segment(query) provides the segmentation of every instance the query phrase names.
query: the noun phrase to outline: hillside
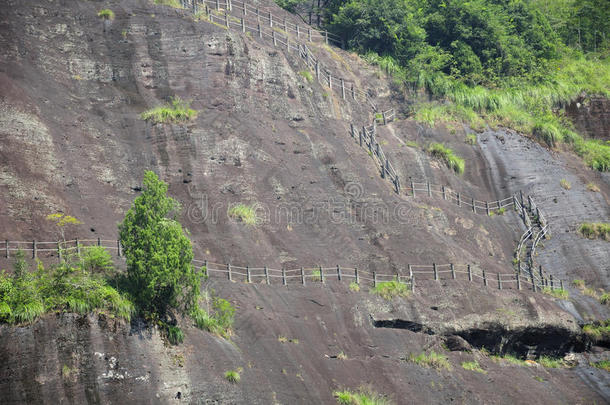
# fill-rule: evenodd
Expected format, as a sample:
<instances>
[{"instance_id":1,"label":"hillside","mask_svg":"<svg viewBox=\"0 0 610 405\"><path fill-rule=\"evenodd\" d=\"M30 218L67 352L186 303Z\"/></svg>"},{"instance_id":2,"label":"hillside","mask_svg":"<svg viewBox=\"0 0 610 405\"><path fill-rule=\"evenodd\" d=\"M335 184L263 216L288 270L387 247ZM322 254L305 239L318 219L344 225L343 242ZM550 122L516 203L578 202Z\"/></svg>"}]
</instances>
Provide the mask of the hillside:
<instances>
[{"instance_id":1,"label":"hillside","mask_svg":"<svg viewBox=\"0 0 610 405\"><path fill-rule=\"evenodd\" d=\"M572 280L583 279L588 287L610 290L610 252L607 241L585 239L576 232L581 222L608 222L610 189L609 173L591 170L570 151L550 150L512 130L488 128L479 133L459 123L428 127L407 116L409 95L396 89L390 78L354 54L326 44L322 35L310 43L283 27L298 23L304 35L308 27L270 1L253 2L263 26L270 11L279 22L274 32L306 45L328 74L348 83L344 100L338 83L321 85L300 54L257 34L258 26L250 8L245 18L234 1L230 18L221 10L197 14L144 0L7 2L0 7L0 240L29 242L9 246L31 249L30 241L56 241L61 237L46 216L58 212L76 216L83 224L66 229L66 239L117 241L117 225L137 195L146 169L157 173L183 208L179 221L189 230L196 259L209 261L210 279L204 284L237 307L233 338L229 341L193 327L187 318L180 321L186 336L184 344L171 346L155 330L136 318L130 323L101 314L50 313L32 324L0 326L0 395L5 403L290 403L334 403L333 391L368 385L398 403L602 403L609 400L608 372L588 365L608 358L607 346L593 344L581 329L582 323L609 318L608 307L572 285ZM524 274L521 291L517 289L513 257L526 228L522 212L510 206L501 214L487 215L484 202L506 199L513 205L520 193L533 198L550 226L550 238L535 246L534 264L564 283L571 297L565 301L532 290ZM356 292L347 286L354 270L410 280L409 264L419 270L411 296L388 301L369 293L371 280ZM381 173L374 153L349 133L369 126L380 111L394 111L396 120L375 126L376 140L400 180L400 193ZM198 117L186 123L154 124L141 118L143 111L167 103L174 95L190 102ZM525 359L569 356L575 367L546 368L536 363L514 365L484 353L511 353ZM426 151L432 142L443 142L466 161L462 176ZM577 124L603 139L607 105L599 113L573 112ZM452 369L430 370L407 359L430 349L447 355ZM283 287L280 269L318 268L326 268L327 282L294 278ZM226 215L229 208L239 203L254 207L260 222L251 227ZM478 277L470 283L463 272L454 280L445 265L452 263L461 272L470 264L476 275L489 274L487 287ZM225 272L228 263L239 273L248 266L260 276L250 284L238 273L230 283ZM242 368L240 384L225 381L224 372ZM58 261L54 247L37 255L49 265ZM486 374L465 370L460 363L477 360ZM440 185L460 195L460 205L440 194ZM276 270L270 286L260 274L264 265ZM0 268L11 269L11 262L0 246ZM455 343L474 347L473 352L450 351ZM114 19L98 18L100 9L112 9ZM498 289L496 274L507 275L511 280ZM528 213L536 227L543 228L535 209ZM473 210L467 205L471 197L484 203ZM442 270L439 281L432 280L435 264ZM255 30L241 31L241 17ZM345 270L340 282L334 269L338 264ZM560 187L561 178L571 182L570 190ZM597 184L598 192L588 191L588 183ZM467 135L476 135L474 144L466 143Z\"/></svg>"}]
</instances>

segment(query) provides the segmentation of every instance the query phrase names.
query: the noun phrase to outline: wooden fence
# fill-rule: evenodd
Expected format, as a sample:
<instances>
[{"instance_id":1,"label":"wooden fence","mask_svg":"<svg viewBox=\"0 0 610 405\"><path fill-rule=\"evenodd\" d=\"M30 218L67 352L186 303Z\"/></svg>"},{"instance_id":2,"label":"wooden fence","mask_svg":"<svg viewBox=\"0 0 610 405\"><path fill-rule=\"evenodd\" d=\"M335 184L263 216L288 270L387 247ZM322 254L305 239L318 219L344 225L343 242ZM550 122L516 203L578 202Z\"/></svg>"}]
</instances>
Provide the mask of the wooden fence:
<instances>
[{"instance_id":1,"label":"wooden fence","mask_svg":"<svg viewBox=\"0 0 610 405\"><path fill-rule=\"evenodd\" d=\"M414 292L416 280L467 280L471 282L479 282L484 287L492 286L501 289L531 289L536 291L544 287L555 289L563 289L563 281L547 277L542 277L542 268L539 278L532 274L519 272L495 273L487 271L474 264L409 264L402 270L392 273L379 272L337 265L331 267L313 266L288 269L278 269L270 267L236 266L229 263L223 264L194 258L193 265L197 267L205 266L209 275L221 275L229 281L241 281L251 283L279 284L284 285L298 284L305 285L309 282L317 282L324 283L329 280L354 281L360 284L376 286L380 283L394 280L408 285ZM89 247L98 246L115 253L118 258L123 257L122 247L118 239L78 239L63 241L5 241L4 252L8 260L16 251L31 252L31 258L57 257L60 262L70 254L79 254Z\"/></svg>"}]
</instances>

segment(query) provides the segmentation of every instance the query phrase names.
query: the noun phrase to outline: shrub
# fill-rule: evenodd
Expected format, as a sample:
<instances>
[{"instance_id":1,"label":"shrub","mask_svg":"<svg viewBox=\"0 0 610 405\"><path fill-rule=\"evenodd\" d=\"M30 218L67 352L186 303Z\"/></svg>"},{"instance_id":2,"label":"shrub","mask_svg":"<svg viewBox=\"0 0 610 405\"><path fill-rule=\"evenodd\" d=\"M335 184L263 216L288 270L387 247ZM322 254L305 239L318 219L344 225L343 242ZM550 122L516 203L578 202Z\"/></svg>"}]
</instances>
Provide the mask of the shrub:
<instances>
[{"instance_id":1,"label":"shrub","mask_svg":"<svg viewBox=\"0 0 610 405\"><path fill-rule=\"evenodd\" d=\"M369 388L363 387L356 391L347 390L339 391L334 391L333 395L336 399L338 404L345 405L390 405L392 402L384 396L380 395Z\"/></svg>"},{"instance_id":2,"label":"shrub","mask_svg":"<svg viewBox=\"0 0 610 405\"><path fill-rule=\"evenodd\" d=\"M232 333L232 328L234 321L235 308L226 300L217 297L213 299L213 311L207 311L199 307L196 308L191 312L191 316L198 328L205 330L225 338L229 338Z\"/></svg>"},{"instance_id":3,"label":"shrub","mask_svg":"<svg viewBox=\"0 0 610 405\"><path fill-rule=\"evenodd\" d=\"M477 143L477 136L473 134L470 134L466 136L465 142L470 145L476 145Z\"/></svg>"},{"instance_id":4,"label":"shrub","mask_svg":"<svg viewBox=\"0 0 610 405\"><path fill-rule=\"evenodd\" d=\"M584 223L579 227L579 231L584 237L592 239L600 238L607 241L610 241L610 223Z\"/></svg>"},{"instance_id":5,"label":"shrub","mask_svg":"<svg viewBox=\"0 0 610 405\"><path fill-rule=\"evenodd\" d=\"M402 283L396 280L391 281L383 282L378 282L376 286L369 291L373 294L376 294L387 300L391 300L397 297L407 297L409 294L408 286L404 283Z\"/></svg>"},{"instance_id":6,"label":"shrub","mask_svg":"<svg viewBox=\"0 0 610 405\"><path fill-rule=\"evenodd\" d=\"M239 373L238 370L228 370L230 371L226 371L224 375L225 379L231 383L235 383L233 384L239 383L241 378Z\"/></svg>"},{"instance_id":7,"label":"shrub","mask_svg":"<svg viewBox=\"0 0 610 405\"><path fill-rule=\"evenodd\" d=\"M600 188L595 184L590 182L590 183L587 184L586 187L587 190L593 192L599 192L600 190Z\"/></svg>"},{"instance_id":8,"label":"shrub","mask_svg":"<svg viewBox=\"0 0 610 405\"><path fill-rule=\"evenodd\" d=\"M409 355L408 360L418 365L430 368L439 369L443 369L450 370L451 366L448 359L445 355L441 354L432 351L427 354L426 353L422 353L416 356L412 354Z\"/></svg>"},{"instance_id":9,"label":"shrub","mask_svg":"<svg viewBox=\"0 0 610 405\"><path fill-rule=\"evenodd\" d=\"M499 215L504 215L506 211L506 208L504 207L499 208L496 212Z\"/></svg>"},{"instance_id":10,"label":"shrub","mask_svg":"<svg viewBox=\"0 0 610 405\"><path fill-rule=\"evenodd\" d=\"M352 281L351 283L350 281L349 287L350 291L357 292L361 291L360 290L360 287L358 283L354 281Z\"/></svg>"},{"instance_id":11,"label":"shrub","mask_svg":"<svg viewBox=\"0 0 610 405\"><path fill-rule=\"evenodd\" d=\"M171 344L176 345L182 343L184 340L184 335L182 331L179 327L175 326L168 325L167 328L167 332L166 330L168 340Z\"/></svg>"},{"instance_id":12,"label":"shrub","mask_svg":"<svg viewBox=\"0 0 610 405\"><path fill-rule=\"evenodd\" d=\"M600 296L599 301L602 305L610 305L610 293L606 292Z\"/></svg>"},{"instance_id":13,"label":"shrub","mask_svg":"<svg viewBox=\"0 0 610 405\"><path fill-rule=\"evenodd\" d=\"M240 221L249 226L254 226L258 224L259 220L256 213L255 206L251 206L240 203L230 208L227 212L228 216Z\"/></svg>"},{"instance_id":14,"label":"shrub","mask_svg":"<svg viewBox=\"0 0 610 405\"><path fill-rule=\"evenodd\" d=\"M571 188L571 184L568 180L564 179L561 179L560 182L560 186L566 190L570 190Z\"/></svg>"},{"instance_id":15,"label":"shrub","mask_svg":"<svg viewBox=\"0 0 610 405\"><path fill-rule=\"evenodd\" d=\"M99 11L98 11L97 15L101 18L107 20L112 20L115 18L115 14L112 10L108 9L103 9Z\"/></svg>"},{"instance_id":16,"label":"shrub","mask_svg":"<svg viewBox=\"0 0 610 405\"><path fill-rule=\"evenodd\" d=\"M322 270L320 269L315 269L312 271L312 275L311 277L312 281L322 281Z\"/></svg>"},{"instance_id":17,"label":"shrub","mask_svg":"<svg viewBox=\"0 0 610 405\"><path fill-rule=\"evenodd\" d=\"M141 114L141 118L147 121L151 121L154 123L172 123L183 122L195 119L198 112L190 108L190 102L185 101L177 96L176 97L172 97L170 103L163 106L156 107L146 111Z\"/></svg>"},{"instance_id":18,"label":"shrub","mask_svg":"<svg viewBox=\"0 0 610 405\"><path fill-rule=\"evenodd\" d=\"M572 281L572 285L577 288L581 289L585 288L585 282L584 280L576 279Z\"/></svg>"},{"instance_id":19,"label":"shrub","mask_svg":"<svg viewBox=\"0 0 610 405\"><path fill-rule=\"evenodd\" d=\"M584 325L582 329L585 334L591 338L591 340L595 342L606 341L610 340L610 320L604 320L606 321L597 322L590 324Z\"/></svg>"},{"instance_id":20,"label":"shrub","mask_svg":"<svg viewBox=\"0 0 610 405\"><path fill-rule=\"evenodd\" d=\"M337 355L337 359L341 360L345 360L349 357L342 351Z\"/></svg>"},{"instance_id":21,"label":"shrub","mask_svg":"<svg viewBox=\"0 0 610 405\"><path fill-rule=\"evenodd\" d=\"M432 143L428 150L431 155L444 161L448 167L456 172L456 173L461 174L464 172L465 166L465 160L455 155L453 151L449 148L439 143Z\"/></svg>"},{"instance_id":22,"label":"shrub","mask_svg":"<svg viewBox=\"0 0 610 405\"><path fill-rule=\"evenodd\" d=\"M192 265L193 254L192 245L180 223L175 220L180 205L175 200L167 195L167 184L162 181L151 171L145 172L143 192L136 198L119 227L120 238L123 248L127 266L127 286L138 307L145 315L153 318L165 316L169 308L184 314L189 313L196 306L201 278Z\"/></svg>"},{"instance_id":23,"label":"shrub","mask_svg":"<svg viewBox=\"0 0 610 405\"><path fill-rule=\"evenodd\" d=\"M559 289L548 287L543 287L542 290L543 293L554 297L555 298L561 299L565 300L569 298L569 293L567 290L563 289Z\"/></svg>"},{"instance_id":24,"label":"shrub","mask_svg":"<svg viewBox=\"0 0 610 405\"><path fill-rule=\"evenodd\" d=\"M302 70L304 71L300 71L299 74L300 75L308 82L310 83L313 82L313 78L312 74L308 71L306 70Z\"/></svg>"},{"instance_id":25,"label":"shrub","mask_svg":"<svg viewBox=\"0 0 610 405\"><path fill-rule=\"evenodd\" d=\"M590 363L593 367L597 368L610 372L610 360L603 360L601 361Z\"/></svg>"},{"instance_id":26,"label":"shrub","mask_svg":"<svg viewBox=\"0 0 610 405\"><path fill-rule=\"evenodd\" d=\"M112 271L114 268L111 256L105 248L98 246L91 246L83 248L82 261L82 268L86 271L93 274L97 273L108 277L112 275Z\"/></svg>"},{"instance_id":27,"label":"shrub","mask_svg":"<svg viewBox=\"0 0 610 405\"><path fill-rule=\"evenodd\" d=\"M461 365L465 370L468 370L477 372L485 374L488 373L483 369L482 369L477 361L471 361L469 362L462 362Z\"/></svg>"}]
</instances>

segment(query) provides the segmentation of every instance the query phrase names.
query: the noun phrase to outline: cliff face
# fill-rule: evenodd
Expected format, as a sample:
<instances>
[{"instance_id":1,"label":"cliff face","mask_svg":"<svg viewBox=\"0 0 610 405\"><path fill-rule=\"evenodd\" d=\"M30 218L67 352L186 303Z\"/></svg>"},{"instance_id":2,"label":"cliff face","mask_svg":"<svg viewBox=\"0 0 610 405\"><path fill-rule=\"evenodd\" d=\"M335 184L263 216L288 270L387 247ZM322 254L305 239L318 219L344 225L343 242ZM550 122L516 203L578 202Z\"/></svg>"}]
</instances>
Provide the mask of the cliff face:
<instances>
[{"instance_id":1,"label":"cliff face","mask_svg":"<svg viewBox=\"0 0 610 405\"><path fill-rule=\"evenodd\" d=\"M160 175L183 206L182 223L190 230L197 257L215 262L275 268L341 264L371 271L406 274L408 263L471 263L490 272L510 272L514 249L524 228L515 212L489 217L435 197L396 195L367 152L349 135L350 125L370 125L373 115L369 105L346 100L307 78L307 68L297 56L258 38L193 19L190 13L137 0L106 2L43 1L5 1L0 10L0 240L54 240L58 237L44 216L63 211L85 222L68 232L81 238L116 238L116 225L138 193L143 172L151 168ZM347 289L347 282L285 287L232 283L215 278L210 281L218 294L237 304L236 334L231 344L187 325L185 345L168 348L155 331L94 316L50 315L34 325L0 328L0 393L5 403L151 403L181 401L197 403L332 403L332 390L370 384L379 392L392 393L396 402L443 402L546 403L608 400L602 371L586 368L586 357L574 371L499 365L480 354L449 353L452 372L426 369L406 361L407 352L442 351L446 336L461 335L476 347L492 345L500 354L510 348L531 356L583 350L586 345L575 323L585 317L608 318L608 309L572 290L574 301L561 303L568 313L539 294L486 288L463 281L418 281L413 299L389 302ZM514 133L492 130L479 135L476 147L464 143L468 128L429 128L402 118L378 129L378 139L405 184L411 180L445 185L483 200L501 199L521 189L535 196L551 218L553 237L538 256L548 271L567 280L582 278L607 290L610 258L603 243L584 240L574 232L579 221L608 219L609 176L588 171L571 156L548 151ZM381 108L395 107L385 78L354 55L319 44L311 44L312 51L331 68L370 94ZM195 121L179 125L145 123L139 113L178 94L200 112ZM443 141L467 159L464 176L457 176L422 149L432 141ZM227 217L228 206L238 203L256 204L262 223L250 228ZM461 369L461 361L478 360L488 372L486 376ZM243 368L241 384L234 386L223 380L225 370ZM117 18L102 22L96 14L100 8L112 8ZM255 3L279 16L283 13L270 1ZM574 186L569 193L559 187L559 178L567 178ZM526 334L551 343L546 346L527 341ZM587 192L586 183L597 182L601 192ZM11 262L0 257L0 268L9 268ZM343 351L348 359L335 358Z\"/></svg>"},{"instance_id":2,"label":"cliff face","mask_svg":"<svg viewBox=\"0 0 610 405\"><path fill-rule=\"evenodd\" d=\"M584 133L593 138L597 138L606 140L610 140L610 100L600 97L587 97L578 100L569 105L566 109L567 115L574 123L578 131Z\"/></svg>"}]
</instances>

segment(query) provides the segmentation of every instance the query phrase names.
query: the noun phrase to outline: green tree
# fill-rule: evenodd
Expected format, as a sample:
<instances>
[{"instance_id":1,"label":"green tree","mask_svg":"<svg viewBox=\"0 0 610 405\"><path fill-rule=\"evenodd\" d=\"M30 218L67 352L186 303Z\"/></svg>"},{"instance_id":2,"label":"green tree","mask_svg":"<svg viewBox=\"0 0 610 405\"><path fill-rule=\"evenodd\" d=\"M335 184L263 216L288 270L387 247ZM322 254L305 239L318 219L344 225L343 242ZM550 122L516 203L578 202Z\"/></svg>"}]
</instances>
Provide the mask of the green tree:
<instances>
[{"instance_id":1,"label":"green tree","mask_svg":"<svg viewBox=\"0 0 610 405\"><path fill-rule=\"evenodd\" d=\"M200 285L200 276L192 265L193 254L191 243L180 223L174 219L180 208L178 202L167 195L168 186L151 171L147 171L144 177L142 194L136 198L119 227L120 237L127 263L128 288L137 306L145 315L155 317L165 317L171 309L186 314L196 306Z\"/></svg>"}]
</instances>

